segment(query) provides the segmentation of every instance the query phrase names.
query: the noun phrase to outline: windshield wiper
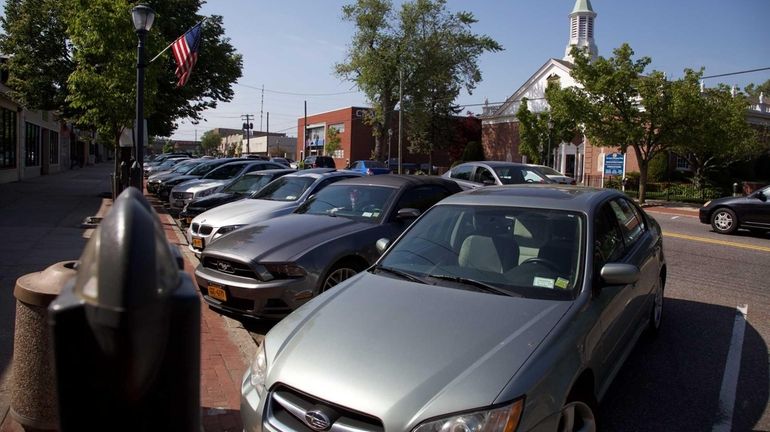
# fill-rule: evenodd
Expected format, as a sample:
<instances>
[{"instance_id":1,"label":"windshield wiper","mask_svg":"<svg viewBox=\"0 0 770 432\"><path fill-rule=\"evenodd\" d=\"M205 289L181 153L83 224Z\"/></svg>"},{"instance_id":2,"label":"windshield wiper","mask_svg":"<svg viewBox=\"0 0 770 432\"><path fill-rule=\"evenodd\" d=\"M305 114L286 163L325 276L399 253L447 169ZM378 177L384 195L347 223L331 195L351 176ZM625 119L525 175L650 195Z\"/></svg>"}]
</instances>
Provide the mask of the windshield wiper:
<instances>
[{"instance_id":1,"label":"windshield wiper","mask_svg":"<svg viewBox=\"0 0 770 432\"><path fill-rule=\"evenodd\" d=\"M428 277L436 279L445 280L454 282L473 286L483 291L495 294L507 296L517 296L513 293L499 288L484 282L473 279L450 275L429 275Z\"/></svg>"},{"instance_id":2,"label":"windshield wiper","mask_svg":"<svg viewBox=\"0 0 770 432\"><path fill-rule=\"evenodd\" d=\"M411 274L394 268L381 265L378 264L373 267L374 270L376 270L388 272L409 280L416 283L427 284L424 280L416 276Z\"/></svg>"}]
</instances>

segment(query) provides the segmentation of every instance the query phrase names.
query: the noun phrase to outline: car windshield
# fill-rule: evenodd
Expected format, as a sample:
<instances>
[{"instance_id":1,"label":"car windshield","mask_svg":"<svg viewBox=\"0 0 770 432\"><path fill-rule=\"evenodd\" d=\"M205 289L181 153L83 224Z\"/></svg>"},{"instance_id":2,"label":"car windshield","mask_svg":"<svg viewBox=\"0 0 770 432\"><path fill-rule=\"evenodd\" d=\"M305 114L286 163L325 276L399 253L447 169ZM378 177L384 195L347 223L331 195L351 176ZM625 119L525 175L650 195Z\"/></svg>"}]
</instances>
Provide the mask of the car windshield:
<instances>
[{"instance_id":1,"label":"car windshield","mask_svg":"<svg viewBox=\"0 0 770 432\"><path fill-rule=\"evenodd\" d=\"M209 180L221 180L230 179L234 177L240 173L243 169L245 164L239 163L234 164L226 164L219 167L206 174L203 178Z\"/></svg>"},{"instance_id":2,"label":"car windshield","mask_svg":"<svg viewBox=\"0 0 770 432\"><path fill-rule=\"evenodd\" d=\"M218 167L221 166L221 162L212 162L208 163L204 163L197 166L187 173L189 175L204 175L208 173Z\"/></svg>"},{"instance_id":3,"label":"car windshield","mask_svg":"<svg viewBox=\"0 0 770 432\"><path fill-rule=\"evenodd\" d=\"M556 170L550 167L544 166L538 166L537 169L538 169L543 173L547 175L563 176L563 174Z\"/></svg>"},{"instance_id":4,"label":"car windshield","mask_svg":"<svg viewBox=\"0 0 770 432\"><path fill-rule=\"evenodd\" d=\"M282 177L273 181L251 196L252 199L260 199L278 201L297 201L303 193L312 185L315 180L313 177Z\"/></svg>"},{"instance_id":5,"label":"car windshield","mask_svg":"<svg viewBox=\"0 0 770 432\"><path fill-rule=\"evenodd\" d=\"M515 166L506 166L494 167L495 172L503 184L541 183L552 183L537 171L533 168L522 166Z\"/></svg>"},{"instance_id":6,"label":"car windshield","mask_svg":"<svg viewBox=\"0 0 770 432\"><path fill-rule=\"evenodd\" d=\"M247 175L242 177L236 182L224 189L224 192L229 192L233 193L246 194L254 192L260 189L267 184L274 178L273 175L267 174L257 174L255 175Z\"/></svg>"},{"instance_id":7,"label":"car windshield","mask_svg":"<svg viewBox=\"0 0 770 432\"><path fill-rule=\"evenodd\" d=\"M367 161L362 161L368 169L369 168L386 168L384 164L381 162L373 160L365 160Z\"/></svg>"},{"instance_id":8,"label":"car windshield","mask_svg":"<svg viewBox=\"0 0 770 432\"><path fill-rule=\"evenodd\" d=\"M296 213L338 216L369 222L379 222L384 215L384 211L394 194L396 189L386 187L376 186L337 184L324 188L320 192L298 209Z\"/></svg>"},{"instance_id":9,"label":"car windshield","mask_svg":"<svg viewBox=\"0 0 770 432\"><path fill-rule=\"evenodd\" d=\"M481 285L490 286L515 296L539 298L571 299L578 289L581 278L581 260L585 234L583 219L578 213L568 211L499 206L439 205L428 212L410 228L379 262L379 266L408 274L434 285L463 288Z\"/></svg>"},{"instance_id":10,"label":"car windshield","mask_svg":"<svg viewBox=\"0 0 770 432\"><path fill-rule=\"evenodd\" d=\"M195 167L198 163L197 161L190 161L188 162L182 162L177 164L171 171L174 173L178 173L183 174L189 171Z\"/></svg>"}]
</instances>

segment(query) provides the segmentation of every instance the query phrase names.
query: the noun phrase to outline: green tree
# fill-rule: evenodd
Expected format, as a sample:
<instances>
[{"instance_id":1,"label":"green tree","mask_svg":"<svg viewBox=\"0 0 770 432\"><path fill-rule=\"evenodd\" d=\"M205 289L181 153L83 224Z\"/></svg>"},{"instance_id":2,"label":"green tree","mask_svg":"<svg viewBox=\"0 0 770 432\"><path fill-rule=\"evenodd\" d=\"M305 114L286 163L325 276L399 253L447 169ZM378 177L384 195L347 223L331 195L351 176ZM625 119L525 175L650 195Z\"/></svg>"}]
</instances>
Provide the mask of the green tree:
<instances>
[{"instance_id":1,"label":"green tree","mask_svg":"<svg viewBox=\"0 0 770 432\"><path fill-rule=\"evenodd\" d=\"M484 150L482 144L476 141L469 141L466 145L462 157L462 161L481 161L485 160Z\"/></svg>"},{"instance_id":2,"label":"green tree","mask_svg":"<svg viewBox=\"0 0 770 432\"><path fill-rule=\"evenodd\" d=\"M763 83L758 85L753 83L747 85L744 89L744 91L751 101L754 102L758 101L760 94L763 93L766 100L770 101L770 80L768 80Z\"/></svg>"},{"instance_id":3,"label":"green tree","mask_svg":"<svg viewBox=\"0 0 770 432\"><path fill-rule=\"evenodd\" d=\"M135 96L135 69L137 40L131 20L131 5L120 0L11 0L6 3L2 24L4 33L0 38L0 48L4 53L13 54L8 66L10 72L9 85L18 99L31 108L58 110L71 120L84 127L93 127L116 142L120 130L133 124ZM224 35L221 16L212 16L204 22L198 61L188 83L182 88L176 88L175 65L169 52L147 67L145 85L145 111L150 135L168 136L173 132L177 119L188 118L198 122L203 111L233 98L232 84L241 76L241 59ZM149 32L146 48L148 59L202 18L197 12L203 4L201 0L149 1L157 13L153 29Z\"/></svg>"},{"instance_id":4,"label":"green tree","mask_svg":"<svg viewBox=\"0 0 770 432\"><path fill-rule=\"evenodd\" d=\"M761 153L762 149L756 133L746 121L746 111L749 107L749 101L743 93L733 96L730 88L723 84L701 91L699 83L702 73L687 70L683 79L677 83L678 89L675 107L677 116L681 118L686 127L681 128L674 151L688 161L693 172L693 182L701 188L705 187L710 174L719 169L724 169L737 162L750 159Z\"/></svg>"},{"instance_id":5,"label":"green tree","mask_svg":"<svg viewBox=\"0 0 770 432\"><path fill-rule=\"evenodd\" d=\"M221 136L213 130L209 130L204 133L201 138L201 146L205 154L209 155L217 152L221 143Z\"/></svg>"},{"instance_id":6,"label":"green tree","mask_svg":"<svg viewBox=\"0 0 770 432\"><path fill-rule=\"evenodd\" d=\"M574 113L577 102L570 92L560 91L559 85L555 83L549 83L546 92L546 99L551 105L548 110L538 113L534 113L529 110L527 98L523 98L516 115L519 125L519 135L520 139L519 152L527 157L529 162L539 164L547 164L552 151L562 142L571 142L577 133L577 124Z\"/></svg>"},{"instance_id":7,"label":"green tree","mask_svg":"<svg viewBox=\"0 0 770 432\"><path fill-rule=\"evenodd\" d=\"M327 155L333 156L334 152L340 148L341 140L340 134L338 129L334 127L328 127L326 133L324 148L324 153Z\"/></svg>"},{"instance_id":8,"label":"green tree","mask_svg":"<svg viewBox=\"0 0 770 432\"><path fill-rule=\"evenodd\" d=\"M548 103L561 111L571 109L567 101L571 101L575 119L579 122L593 145L619 147L624 154L630 148L634 151L640 169L639 200L642 204L645 200L648 169L649 163L658 153L667 151L675 145L678 131L684 124L674 114L674 100L677 87L660 71L644 72L651 60L648 56L633 60L634 52L628 44L624 44L613 51L614 55L609 58L600 57L593 61L584 50L572 48L572 55L575 60L572 76L583 88L571 87L561 90L569 93Z\"/></svg>"},{"instance_id":9,"label":"green tree","mask_svg":"<svg viewBox=\"0 0 770 432\"><path fill-rule=\"evenodd\" d=\"M174 151L174 145L169 139L168 142L167 140L163 146L163 150L162 148L163 153L170 153Z\"/></svg>"},{"instance_id":10,"label":"green tree","mask_svg":"<svg viewBox=\"0 0 770 432\"><path fill-rule=\"evenodd\" d=\"M458 111L451 105L463 87L470 92L482 78L477 63L478 57L484 52L502 50L501 46L489 37L476 35L469 30L476 21L472 14L465 12L450 14L446 9L446 0L414 0L403 3L399 13L394 12L392 4L389 0L356 0L354 4L343 6L343 19L354 23L356 28L348 55L348 61L334 66L338 76L355 82L374 107L373 114L365 120L372 126L375 139L374 157L382 160L389 127L398 99L400 81L403 87L404 105L400 108L409 113L409 137L413 151L430 154L435 142L444 142L436 137L445 130L443 123Z\"/></svg>"}]
</instances>

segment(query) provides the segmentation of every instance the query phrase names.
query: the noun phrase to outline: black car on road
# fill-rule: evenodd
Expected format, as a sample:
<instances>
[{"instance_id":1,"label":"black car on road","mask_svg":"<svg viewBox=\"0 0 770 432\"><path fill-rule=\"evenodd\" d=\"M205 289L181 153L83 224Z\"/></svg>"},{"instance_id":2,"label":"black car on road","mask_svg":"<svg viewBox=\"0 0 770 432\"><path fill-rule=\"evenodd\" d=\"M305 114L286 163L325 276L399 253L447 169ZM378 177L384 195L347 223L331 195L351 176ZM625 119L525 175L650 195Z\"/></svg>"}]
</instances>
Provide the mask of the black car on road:
<instances>
[{"instance_id":1,"label":"black car on road","mask_svg":"<svg viewBox=\"0 0 770 432\"><path fill-rule=\"evenodd\" d=\"M764 233L770 230L770 184L747 196L731 197L725 197L706 202L699 210L700 223L710 224L716 233L730 234L741 228L749 229L753 232Z\"/></svg>"}]
</instances>

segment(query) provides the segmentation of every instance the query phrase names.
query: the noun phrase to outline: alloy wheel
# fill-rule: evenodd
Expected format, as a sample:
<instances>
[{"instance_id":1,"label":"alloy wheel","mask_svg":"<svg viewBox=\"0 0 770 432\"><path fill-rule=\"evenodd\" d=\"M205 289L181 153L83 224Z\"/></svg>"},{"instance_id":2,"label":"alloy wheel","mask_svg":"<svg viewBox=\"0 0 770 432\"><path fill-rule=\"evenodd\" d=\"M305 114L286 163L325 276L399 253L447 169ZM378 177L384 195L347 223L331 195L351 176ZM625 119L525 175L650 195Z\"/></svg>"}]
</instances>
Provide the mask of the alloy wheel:
<instances>
[{"instance_id":1,"label":"alloy wheel","mask_svg":"<svg viewBox=\"0 0 770 432\"><path fill-rule=\"evenodd\" d=\"M325 291L329 289L343 281L355 275L357 271L351 268L345 267L341 267L334 270L329 274L324 282L323 291Z\"/></svg>"},{"instance_id":2,"label":"alloy wheel","mask_svg":"<svg viewBox=\"0 0 770 432\"><path fill-rule=\"evenodd\" d=\"M714 222L717 227L720 231L725 231L729 230L732 226L734 222L732 216L728 212L724 211L719 211L714 218Z\"/></svg>"}]
</instances>

